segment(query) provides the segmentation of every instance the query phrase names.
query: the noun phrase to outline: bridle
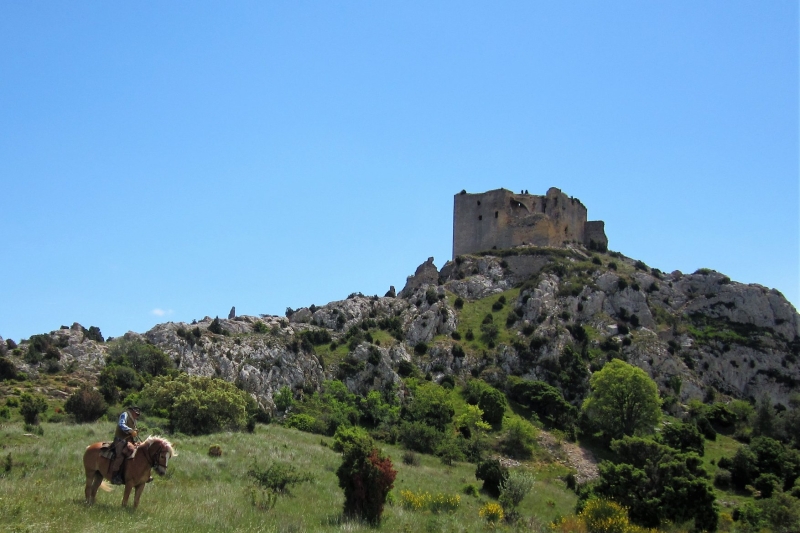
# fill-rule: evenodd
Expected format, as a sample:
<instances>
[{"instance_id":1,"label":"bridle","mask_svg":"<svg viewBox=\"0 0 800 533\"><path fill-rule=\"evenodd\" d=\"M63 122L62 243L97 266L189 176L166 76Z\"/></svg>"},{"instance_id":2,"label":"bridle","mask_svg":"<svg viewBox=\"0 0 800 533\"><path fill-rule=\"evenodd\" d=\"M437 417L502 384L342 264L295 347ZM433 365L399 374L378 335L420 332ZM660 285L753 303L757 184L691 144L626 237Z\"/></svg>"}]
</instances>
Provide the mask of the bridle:
<instances>
[{"instance_id":1,"label":"bridle","mask_svg":"<svg viewBox=\"0 0 800 533\"><path fill-rule=\"evenodd\" d=\"M166 473L167 465L167 457L169 453L168 450L163 450L156 454L150 454L151 450L149 448L152 447L152 443L148 448L148 456L151 461L151 468L155 468L159 473L163 475ZM165 448L162 442L157 442L158 446L157 450ZM163 473L161 470L158 469L163 469ZM163 458L163 464L161 463Z\"/></svg>"}]
</instances>

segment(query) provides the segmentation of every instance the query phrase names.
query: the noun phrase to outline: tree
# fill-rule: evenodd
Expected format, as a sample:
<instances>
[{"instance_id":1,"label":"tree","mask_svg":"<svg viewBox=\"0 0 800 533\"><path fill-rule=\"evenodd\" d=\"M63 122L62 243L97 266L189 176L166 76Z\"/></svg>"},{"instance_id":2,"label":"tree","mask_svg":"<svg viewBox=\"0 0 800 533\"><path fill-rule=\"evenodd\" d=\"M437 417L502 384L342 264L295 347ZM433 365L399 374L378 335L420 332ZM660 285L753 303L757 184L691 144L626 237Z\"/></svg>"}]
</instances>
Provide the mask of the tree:
<instances>
[{"instance_id":1,"label":"tree","mask_svg":"<svg viewBox=\"0 0 800 533\"><path fill-rule=\"evenodd\" d=\"M590 396L583 402L583 409L587 416L602 429L605 434L613 438L638 434L650 434L660 419L660 400L655 382L642 370L615 358L590 378Z\"/></svg>"},{"instance_id":2,"label":"tree","mask_svg":"<svg viewBox=\"0 0 800 533\"><path fill-rule=\"evenodd\" d=\"M47 405L46 400L43 396L36 394L32 394L25 392L20 397L20 412L26 424L37 424L39 420L39 415L47 410Z\"/></svg>"},{"instance_id":3,"label":"tree","mask_svg":"<svg viewBox=\"0 0 800 533\"><path fill-rule=\"evenodd\" d=\"M427 384L419 383L413 393L413 398L409 404L403 408L402 417L410 421L418 421L434 428L439 431L443 431L452 420L455 411L447 389L434 384Z\"/></svg>"}]
</instances>

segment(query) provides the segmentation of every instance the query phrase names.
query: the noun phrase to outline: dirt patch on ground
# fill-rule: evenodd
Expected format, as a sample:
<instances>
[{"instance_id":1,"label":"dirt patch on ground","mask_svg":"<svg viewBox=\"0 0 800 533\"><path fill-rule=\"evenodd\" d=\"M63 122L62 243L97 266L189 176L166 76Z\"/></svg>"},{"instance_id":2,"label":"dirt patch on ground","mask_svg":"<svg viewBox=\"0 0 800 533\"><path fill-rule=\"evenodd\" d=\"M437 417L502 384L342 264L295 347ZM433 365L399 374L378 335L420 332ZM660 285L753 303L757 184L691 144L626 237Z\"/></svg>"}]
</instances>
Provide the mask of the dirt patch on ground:
<instances>
[{"instance_id":1,"label":"dirt patch on ground","mask_svg":"<svg viewBox=\"0 0 800 533\"><path fill-rule=\"evenodd\" d=\"M557 440L553 435L546 431L540 430L538 439L539 443L551 453L557 461L575 470L576 481L580 484L597 478L599 474L597 466L597 460L592 452L573 443L561 440Z\"/></svg>"}]
</instances>

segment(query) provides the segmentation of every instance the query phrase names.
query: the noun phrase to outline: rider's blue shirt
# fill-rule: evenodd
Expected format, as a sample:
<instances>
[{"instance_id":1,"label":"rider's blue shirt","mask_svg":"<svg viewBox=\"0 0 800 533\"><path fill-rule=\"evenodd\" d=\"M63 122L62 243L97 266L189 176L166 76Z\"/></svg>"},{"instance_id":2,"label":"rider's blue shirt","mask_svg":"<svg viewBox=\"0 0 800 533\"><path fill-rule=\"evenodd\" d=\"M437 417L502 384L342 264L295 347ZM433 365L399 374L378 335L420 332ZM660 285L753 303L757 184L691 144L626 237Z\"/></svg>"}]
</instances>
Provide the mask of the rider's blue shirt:
<instances>
[{"instance_id":1,"label":"rider's blue shirt","mask_svg":"<svg viewBox=\"0 0 800 533\"><path fill-rule=\"evenodd\" d=\"M128 423L129 413L126 411L119 416L118 426L123 432L127 434L134 430L130 426L129 428Z\"/></svg>"}]
</instances>

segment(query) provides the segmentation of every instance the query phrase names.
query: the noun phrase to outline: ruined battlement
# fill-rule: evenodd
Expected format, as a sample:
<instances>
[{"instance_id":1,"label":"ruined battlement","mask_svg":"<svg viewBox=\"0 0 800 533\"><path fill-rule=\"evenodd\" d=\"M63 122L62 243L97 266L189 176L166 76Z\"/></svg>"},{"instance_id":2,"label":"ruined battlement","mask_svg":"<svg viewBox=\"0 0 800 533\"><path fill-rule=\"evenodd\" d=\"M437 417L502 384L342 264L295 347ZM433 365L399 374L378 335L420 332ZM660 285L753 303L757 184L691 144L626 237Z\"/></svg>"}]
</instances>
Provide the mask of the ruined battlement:
<instances>
[{"instance_id":1,"label":"ruined battlement","mask_svg":"<svg viewBox=\"0 0 800 533\"><path fill-rule=\"evenodd\" d=\"M544 196L524 193L517 194L505 189L500 189L474 194L463 191L454 197L453 256L495 249L506 249L521 245L545 246L556 247L576 241L591 247L606 249L608 242L602 221L587 221L587 209L578 199L567 196L556 188L550 188Z\"/></svg>"}]
</instances>

